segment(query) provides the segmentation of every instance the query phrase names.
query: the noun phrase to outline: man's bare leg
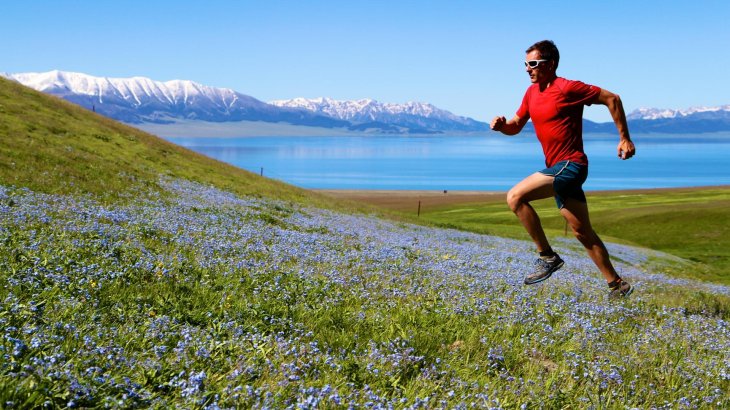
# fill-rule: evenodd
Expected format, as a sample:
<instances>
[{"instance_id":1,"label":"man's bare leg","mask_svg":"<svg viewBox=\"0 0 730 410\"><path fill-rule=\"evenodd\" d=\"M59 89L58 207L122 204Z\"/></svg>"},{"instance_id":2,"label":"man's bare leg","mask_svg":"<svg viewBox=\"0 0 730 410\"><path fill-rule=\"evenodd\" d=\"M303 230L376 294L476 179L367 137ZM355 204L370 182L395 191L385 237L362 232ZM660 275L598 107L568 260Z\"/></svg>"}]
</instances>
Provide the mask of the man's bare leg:
<instances>
[{"instance_id":1,"label":"man's bare leg","mask_svg":"<svg viewBox=\"0 0 730 410\"><path fill-rule=\"evenodd\" d=\"M608 283L618 280L619 276L611 263L607 249L604 244L593 229L590 222L587 203L570 198L565 201L564 206L560 211L567 221L576 237L583 245L586 249L590 257L599 269Z\"/></svg>"},{"instance_id":2,"label":"man's bare leg","mask_svg":"<svg viewBox=\"0 0 730 410\"><path fill-rule=\"evenodd\" d=\"M514 186L507 194L507 202L512 211L516 214L518 218L534 242L539 253L551 249L548 241L543 229L538 215L529 202L554 196L553 183L554 177L537 172L527 177Z\"/></svg>"}]
</instances>

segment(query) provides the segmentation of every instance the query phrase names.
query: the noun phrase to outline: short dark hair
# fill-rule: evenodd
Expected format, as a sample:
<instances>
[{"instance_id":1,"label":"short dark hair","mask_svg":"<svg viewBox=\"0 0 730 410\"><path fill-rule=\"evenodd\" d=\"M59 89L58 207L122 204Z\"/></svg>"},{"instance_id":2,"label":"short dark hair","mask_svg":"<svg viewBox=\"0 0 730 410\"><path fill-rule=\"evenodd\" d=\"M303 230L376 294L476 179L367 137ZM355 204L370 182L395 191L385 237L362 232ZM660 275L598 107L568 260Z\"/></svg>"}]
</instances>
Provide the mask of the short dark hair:
<instances>
[{"instance_id":1,"label":"short dark hair","mask_svg":"<svg viewBox=\"0 0 730 410\"><path fill-rule=\"evenodd\" d=\"M540 58L547 60L551 60L555 62L555 68L557 69L559 62L560 57L558 49L554 42L550 40L545 40L535 43L526 50L526 54L536 50L540 53Z\"/></svg>"}]
</instances>

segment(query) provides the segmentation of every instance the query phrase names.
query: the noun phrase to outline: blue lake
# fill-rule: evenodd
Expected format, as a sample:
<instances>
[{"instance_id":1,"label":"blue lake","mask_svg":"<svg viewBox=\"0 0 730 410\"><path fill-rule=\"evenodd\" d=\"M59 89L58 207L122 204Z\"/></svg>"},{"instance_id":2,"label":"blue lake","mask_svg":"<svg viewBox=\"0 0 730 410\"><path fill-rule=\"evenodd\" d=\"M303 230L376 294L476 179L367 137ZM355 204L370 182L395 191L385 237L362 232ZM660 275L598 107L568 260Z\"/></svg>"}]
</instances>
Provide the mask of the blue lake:
<instances>
[{"instance_id":1,"label":"blue lake","mask_svg":"<svg viewBox=\"0 0 730 410\"><path fill-rule=\"evenodd\" d=\"M442 190L476 190L505 191L528 174L543 168L544 160L540 146L533 134L507 138L497 133L486 136L434 136L418 137L408 136L278 137L205 138L166 138L171 142L250 171L306 188L327 189ZM618 160L616 150L618 136L586 134L584 141L590 164L590 174L585 186L586 190L595 190L730 185L730 133L689 135L632 135L638 150L636 156L628 161Z\"/></svg>"}]
</instances>

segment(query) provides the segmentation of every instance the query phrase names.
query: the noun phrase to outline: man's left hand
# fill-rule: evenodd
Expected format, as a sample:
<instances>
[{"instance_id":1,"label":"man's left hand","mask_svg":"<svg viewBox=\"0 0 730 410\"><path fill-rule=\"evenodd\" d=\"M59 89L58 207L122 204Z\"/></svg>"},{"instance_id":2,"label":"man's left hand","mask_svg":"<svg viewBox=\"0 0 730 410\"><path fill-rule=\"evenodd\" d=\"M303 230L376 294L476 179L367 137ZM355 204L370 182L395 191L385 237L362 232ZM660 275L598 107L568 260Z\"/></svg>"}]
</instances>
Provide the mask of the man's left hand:
<instances>
[{"instance_id":1,"label":"man's left hand","mask_svg":"<svg viewBox=\"0 0 730 410\"><path fill-rule=\"evenodd\" d=\"M618 157L623 160L631 158L635 153L635 147L632 141L625 139L621 139L618 145Z\"/></svg>"}]
</instances>

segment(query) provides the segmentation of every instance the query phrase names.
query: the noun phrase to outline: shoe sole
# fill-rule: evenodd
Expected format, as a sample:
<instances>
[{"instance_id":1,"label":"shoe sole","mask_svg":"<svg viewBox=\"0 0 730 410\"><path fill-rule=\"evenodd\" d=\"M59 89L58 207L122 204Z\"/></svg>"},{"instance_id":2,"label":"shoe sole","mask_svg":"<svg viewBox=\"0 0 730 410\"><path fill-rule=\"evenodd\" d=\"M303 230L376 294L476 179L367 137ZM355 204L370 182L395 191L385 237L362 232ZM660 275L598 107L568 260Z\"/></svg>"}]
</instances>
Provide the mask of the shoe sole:
<instances>
[{"instance_id":1,"label":"shoe sole","mask_svg":"<svg viewBox=\"0 0 730 410\"><path fill-rule=\"evenodd\" d=\"M526 278L524 282L526 285L530 285L539 283L550 278L553 273L558 270L564 266L564 261L562 261L552 269L544 276L538 279L529 281Z\"/></svg>"}]
</instances>

